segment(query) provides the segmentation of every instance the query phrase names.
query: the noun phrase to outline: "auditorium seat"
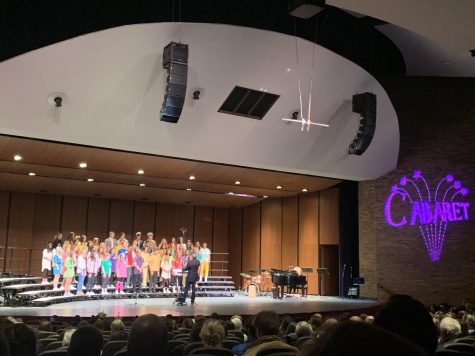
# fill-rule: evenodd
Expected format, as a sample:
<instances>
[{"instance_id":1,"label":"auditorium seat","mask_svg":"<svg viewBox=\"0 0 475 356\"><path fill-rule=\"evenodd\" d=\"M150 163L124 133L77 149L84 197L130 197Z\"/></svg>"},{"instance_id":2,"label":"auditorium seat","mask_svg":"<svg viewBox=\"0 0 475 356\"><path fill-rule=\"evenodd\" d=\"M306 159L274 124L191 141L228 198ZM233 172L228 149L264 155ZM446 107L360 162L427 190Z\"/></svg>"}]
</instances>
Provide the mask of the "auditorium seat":
<instances>
[{"instance_id":1,"label":"auditorium seat","mask_svg":"<svg viewBox=\"0 0 475 356\"><path fill-rule=\"evenodd\" d=\"M125 340L119 340L117 341L108 341L103 348L102 355L103 356L113 356L115 353L123 348L127 345L127 341Z\"/></svg>"},{"instance_id":2,"label":"auditorium seat","mask_svg":"<svg viewBox=\"0 0 475 356\"><path fill-rule=\"evenodd\" d=\"M66 349L60 349L56 350L48 350L43 352L38 355L40 356L66 356L68 353Z\"/></svg>"},{"instance_id":3,"label":"auditorium seat","mask_svg":"<svg viewBox=\"0 0 475 356\"><path fill-rule=\"evenodd\" d=\"M196 342L192 342L185 346L185 347L183 350L183 355L188 355L195 349L204 347L204 343L200 341Z\"/></svg>"},{"instance_id":4,"label":"auditorium seat","mask_svg":"<svg viewBox=\"0 0 475 356\"><path fill-rule=\"evenodd\" d=\"M475 356L475 349L472 345L461 343L448 343L444 345L444 349L448 349L466 353L471 355Z\"/></svg>"},{"instance_id":5,"label":"auditorium seat","mask_svg":"<svg viewBox=\"0 0 475 356\"><path fill-rule=\"evenodd\" d=\"M279 353L291 354L296 355L298 354L298 350L294 347L290 346L286 347L271 347L265 348L257 352L256 356L260 356L273 355Z\"/></svg>"},{"instance_id":6,"label":"auditorium seat","mask_svg":"<svg viewBox=\"0 0 475 356\"><path fill-rule=\"evenodd\" d=\"M196 356L200 355L204 355L225 356L234 356L233 352L230 350L225 348L213 347L200 347L202 348L197 348L193 350L190 354L191 355L196 355Z\"/></svg>"},{"instance_id":7,"label":"auditorium seat","mask_svg":"<svg viewBox=\"0 0 475 356\"><path fill-rule=\"evenodd\" d=\"M465 337L459 338L454 340L455 343L461 343L468 344L472 345L475 344L475 336L467 336Z\"/></svg>"},{"instance_id":8,"label":"auditorium seat","mask_svg":"<svg viewBox=\"0 0 475 356\"><path fill-rule=\"evenodd\" d=\"M45 350L56 350L62 347L62 341L55 341L50 343L46 346Z\"/></svg>"},{"instance_id":9,"label":"auditorium seat","mask_svg":"<svg viewBox=\"0 0 475 356\"><path fill-rule=\"evenodd\" d=\"M186 340L176 339L178 340L169 340L168 343L168 349L169 355L172 352L175 347L179 345L183 345L188 343L188 341Z\"/></svg>"},{"instance_id":10,"label":"auditorium seat","mask_svg":"<svg viewBox=\"0 0 475 356\"><path fill-rule=\"evenodd\" d=\"M223 347L224 347L230 350L235 346L240 345L238 344L242 343L235 340L224 339L222 342Z\"/></svg>"}]
</instances>

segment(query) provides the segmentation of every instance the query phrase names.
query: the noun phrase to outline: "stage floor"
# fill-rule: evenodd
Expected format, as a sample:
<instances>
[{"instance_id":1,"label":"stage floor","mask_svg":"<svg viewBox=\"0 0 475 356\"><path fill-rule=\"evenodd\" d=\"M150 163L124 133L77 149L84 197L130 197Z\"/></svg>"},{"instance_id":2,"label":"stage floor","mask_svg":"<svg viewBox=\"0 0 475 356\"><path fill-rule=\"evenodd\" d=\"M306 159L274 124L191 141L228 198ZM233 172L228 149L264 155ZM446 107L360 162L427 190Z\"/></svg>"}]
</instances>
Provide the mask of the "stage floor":
<instances>
[{"instance_id":1,"label":"stage floor","mask_svg":"<svg viewBox=\"0 0 475 356\"><path fill-rule=\"evenodd\" d=\"M360 299L359 300L324 296L309 296L305 298L285 298L280 301L267 296L251 298L245 296L237 295L233 297L218 297L196 298L196 305L178 306L173 304L174 298L161 298L137 299L137 305L134 299L119 299L83 301L55 304L43 307L0 307L0 316L19 316L48 317L54 315L69 317L77 315L87 317L103 312L110 316L131 317L148 313L152 313L163 316L167 314L178 316L208 315L215 313L222 315L252 315L264 310L272 310L280 314L309 314L317 312L326 313L335 312L354 311L376 307L380 304L376 301Z\"/></svg>"}]
</instances>

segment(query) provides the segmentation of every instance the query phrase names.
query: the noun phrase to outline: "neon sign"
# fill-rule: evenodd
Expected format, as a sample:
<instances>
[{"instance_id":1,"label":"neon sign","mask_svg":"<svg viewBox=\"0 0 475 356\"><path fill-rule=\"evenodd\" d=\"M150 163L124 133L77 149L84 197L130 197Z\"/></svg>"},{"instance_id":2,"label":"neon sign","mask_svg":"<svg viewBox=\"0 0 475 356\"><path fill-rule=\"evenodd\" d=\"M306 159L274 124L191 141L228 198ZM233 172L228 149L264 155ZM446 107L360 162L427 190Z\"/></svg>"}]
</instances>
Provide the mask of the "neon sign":
<instances>
[{"instance_id":1,"label":"neon sign","mask_svg":"<svg viewBox=\"0 0 475 356\"><path fill-rule=\"evenodd\" d=\"M448 175L439 181L434 192L430 189L426 179L422 175L421 170L415 170L411 178L405 177L401 177L398 184L391 186L391 192L386 199L385 208L385 217L388 224L393 227L400 228L407 226L418 226L421 233L430 258L433 262L441 260L440 259L448 223L452 223L469 219L469 211L470 203L458 200L468 194L468 189L462 186L461 181L456 181L452 175ZM394 214L392 210L392 204L397 204L401 206L407 207L406 213L400 214Z\"/></svg>"}]
</instances>

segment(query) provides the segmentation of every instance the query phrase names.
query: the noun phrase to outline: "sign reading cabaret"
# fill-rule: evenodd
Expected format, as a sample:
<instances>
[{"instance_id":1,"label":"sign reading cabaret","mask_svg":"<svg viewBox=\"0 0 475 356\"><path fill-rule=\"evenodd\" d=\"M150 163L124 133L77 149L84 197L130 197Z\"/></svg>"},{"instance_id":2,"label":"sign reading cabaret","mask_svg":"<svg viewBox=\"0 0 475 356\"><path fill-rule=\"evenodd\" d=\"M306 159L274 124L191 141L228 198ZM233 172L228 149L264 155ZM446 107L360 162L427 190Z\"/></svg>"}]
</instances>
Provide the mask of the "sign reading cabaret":
<instances>
[{"instance_id":1,"label":"sign reading cabaret","mask_svg":"<svg viewBox=\"0 0 475 356\"><path fill-rule=\"evenodd\" d=\"M454 179L453 175L448 175L441 179L433 191L420 171L416 170L411 177L401 177L398 184L392 186L391 191L386 200L385 207L385 217L388 224L393 227L400 228L407 226L417 226L420 231L431 260L435 262L440 259L448 224L468 220L470 204L462 200L468 193L468 189L462 186L461 182ZM392 208L396 203L399 207L396 213Z\"/></svg>"}]
</instances>

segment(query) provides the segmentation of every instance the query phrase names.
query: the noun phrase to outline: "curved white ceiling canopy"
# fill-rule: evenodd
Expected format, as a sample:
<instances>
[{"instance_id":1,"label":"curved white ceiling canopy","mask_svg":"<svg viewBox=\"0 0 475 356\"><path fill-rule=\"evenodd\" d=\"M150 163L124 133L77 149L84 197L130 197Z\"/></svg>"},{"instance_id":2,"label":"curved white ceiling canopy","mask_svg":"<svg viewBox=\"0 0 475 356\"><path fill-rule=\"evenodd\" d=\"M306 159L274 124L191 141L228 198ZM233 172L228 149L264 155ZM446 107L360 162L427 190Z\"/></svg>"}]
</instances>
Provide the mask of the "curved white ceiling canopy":
<instances>
[{"instance_id":1,"label":"curved white ceiling canopy","mask_svg":"<svg viewBox=\"0 0 475 356\"><path fill-rule=\"evenodd\" d=\"M355 180L374 179L396 168L399 146L399 131L396 113L385 91L373 77L352 62L308 41L298 39L300 66L297 65L294 37L268 31L224 25L184 23L160 23L127 26L93 33L40 49L0 63L0 133L116 149L236 165ZM178 124L160 122L159 115L164 93L165 72L162 68L162 49L172 40L188 44L190 49L187 95L184 109ZM261 121L216 112L235 85L276 93L281 96ZM361 156L348 155L348 148L358 128L358 116L351 111L351 95L367 91L377 94L377 123L375 136L367 151ZM310 79L314 77L312 97L312 120L331 124L329 128L312 127L309 132L301 132L299 127L280 120L299 108L298 78L300 74L305 102L308 98ZM47 99L55 92L63 92L66 97L61 108L57 110ZM191 95L196 88L202 89L200 100L194 101ZM315 54L314 71L311 64L313 49Z\"/></svg>"},{"instance_id":2,"label":"curved white ceiling canopy","mask_svg":"<svg viewBox=\"0 0 475 356\"><path fill-rule=\"evenodd\" d=\"M373 17L407 29L438 42L449 49L457 51L469 51L475 49L475 1L471 0L391 0L327 0L327 4Z\"/></svg>"}]
</instances>

